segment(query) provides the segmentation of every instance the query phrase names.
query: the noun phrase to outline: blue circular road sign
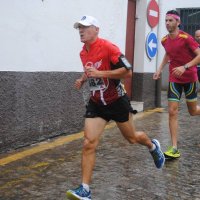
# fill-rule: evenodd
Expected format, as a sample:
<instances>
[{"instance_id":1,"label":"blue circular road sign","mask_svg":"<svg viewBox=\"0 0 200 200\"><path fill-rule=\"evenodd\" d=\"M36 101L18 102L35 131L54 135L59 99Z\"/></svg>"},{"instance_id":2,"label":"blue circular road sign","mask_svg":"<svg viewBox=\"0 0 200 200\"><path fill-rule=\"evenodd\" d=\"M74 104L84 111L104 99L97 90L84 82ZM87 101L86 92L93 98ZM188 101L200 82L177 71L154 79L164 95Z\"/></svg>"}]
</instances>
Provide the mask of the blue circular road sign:
<instances>
[{"instance_id":1,"label":"blue circular road sign","mask_svg":"<svg viewBox=\"0 0 200 200\"><path fill-rule=\"evenodd\" d=\"M151 32L147 35L146 42L146 51L147 55L151 60L154 56L155 58L155 56L157 52L157 37L155 33Z\"/></svg>"}]
</instances>

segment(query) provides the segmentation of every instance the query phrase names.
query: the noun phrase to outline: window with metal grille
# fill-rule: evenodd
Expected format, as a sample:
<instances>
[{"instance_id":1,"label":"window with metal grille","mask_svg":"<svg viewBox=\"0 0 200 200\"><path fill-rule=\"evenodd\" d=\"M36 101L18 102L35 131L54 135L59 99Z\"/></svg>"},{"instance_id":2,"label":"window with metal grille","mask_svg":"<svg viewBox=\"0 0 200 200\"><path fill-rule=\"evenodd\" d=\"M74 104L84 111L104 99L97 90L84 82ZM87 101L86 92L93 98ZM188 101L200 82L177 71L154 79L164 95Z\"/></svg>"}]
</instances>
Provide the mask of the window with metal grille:
<instances>
[{"instance_id":1,"label":"window with metal grille","mask_svg":"<svg viewBox=\"0 0 200 200\"><path fill-rule=\"evenodd\" d=\"M193 36L194 36L195 31L198 29L200 29L200 8L180 8L182 9L178 9L178 10L180 14L181 22L180 29L188 33Z\"/></svg>"}]
</instances>

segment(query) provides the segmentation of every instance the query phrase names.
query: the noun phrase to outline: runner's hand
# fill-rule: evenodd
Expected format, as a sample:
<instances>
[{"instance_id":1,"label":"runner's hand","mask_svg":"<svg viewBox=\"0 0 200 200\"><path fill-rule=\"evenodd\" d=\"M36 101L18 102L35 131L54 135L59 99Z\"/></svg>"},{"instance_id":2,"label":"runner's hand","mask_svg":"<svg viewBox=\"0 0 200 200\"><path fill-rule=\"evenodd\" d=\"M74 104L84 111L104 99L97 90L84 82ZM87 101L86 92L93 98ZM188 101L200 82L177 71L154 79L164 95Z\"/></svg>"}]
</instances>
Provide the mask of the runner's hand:
<instances>
[{"instance_id":1,"label":"runner's hand","mask_svg":"<svg viewBox=\"0 0 200 200\"><path fill-rule=\"evenodd\" d=\"M155 80L159 79L160 77L161 72L157 71L158 72L154 73L153 78Z\"/></svg>"},{"instance_id":2,"label":"runner's hand","mask_svg":"<svg viewBox=\"0 0 200 200\"><path fill-rule=\"evenodd\" d=\"M82 79L77 79L75 82L74 87L79 90L82 86L84 82L84 80Z\"/></svg>"},{"instance_id":3,"label":"runner's hand","mask_svg":"<svg viewBox=\"0 0 200 200\"><path fill-rule=\"evenodd\" d=\"M172 69L172 74L176 76L176 77L180 77L185 71L185 70L184 66L180 66Z\"/></svg>"},{"instance_id":4,"label":"runner's hand","mask_svg":"<svg viewBox=\"0 0 200 200\"><path fill-rule=\"evenodd\" d=\"M100 76L100 71L93 67L90 67L86 68L86 71L87 77L99 78Z\"/></svg>"}]
</instances>

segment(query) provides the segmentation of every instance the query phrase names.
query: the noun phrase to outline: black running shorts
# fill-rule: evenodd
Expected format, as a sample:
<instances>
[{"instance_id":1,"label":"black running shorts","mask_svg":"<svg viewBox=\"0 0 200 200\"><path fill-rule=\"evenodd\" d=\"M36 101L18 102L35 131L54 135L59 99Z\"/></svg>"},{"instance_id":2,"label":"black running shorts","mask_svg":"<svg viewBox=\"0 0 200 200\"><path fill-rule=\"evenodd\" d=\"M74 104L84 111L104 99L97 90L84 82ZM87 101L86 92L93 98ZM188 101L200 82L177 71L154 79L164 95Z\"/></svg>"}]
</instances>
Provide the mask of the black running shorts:
<instances>
[{"instance_id":1,"label":"black running shorts","mask_svg":"<svg viewBox=\"0 0 200 200\"><path fill-rule=\"evenodd\" d=\"M87 118L91 118L100 117L107 121L113 120L117 122L125 122L129 120L129 113L137 114L136 113L138 112L132 108L128 97L129 96L125 95L121 97L114 102L108 105L100 105L94 102L90 99L88 104L86 107L86 112L85 117Z\"/></svg>"}]
</instances>

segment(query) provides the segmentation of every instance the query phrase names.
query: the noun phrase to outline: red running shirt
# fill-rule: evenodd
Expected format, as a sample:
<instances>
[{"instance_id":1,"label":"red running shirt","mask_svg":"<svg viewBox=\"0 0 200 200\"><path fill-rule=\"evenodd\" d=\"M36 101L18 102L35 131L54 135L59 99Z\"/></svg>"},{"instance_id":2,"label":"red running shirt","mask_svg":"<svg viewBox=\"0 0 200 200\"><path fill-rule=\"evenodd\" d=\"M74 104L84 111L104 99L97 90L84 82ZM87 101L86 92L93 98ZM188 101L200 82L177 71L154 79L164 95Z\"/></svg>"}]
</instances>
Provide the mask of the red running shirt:
<instances>
[{"instance_id":1,"label":"red running shirt","mask_svg":"<svg viewBox=\"0 0 200 200\"><path fill-rule=\"evenodd\" d=\"M82 51L80 52L80 56L84 69L88 67L94 67L100 71L111 70L119 68L115 64L119 62L119 56L122 54L117 46L106 40L100 38L96 38L98 39L90 46L90 50L89 53L86 49L86 47L84 44ZM105 78L88 78L90 90L91 92L91 98L95 103L106 105L111 103L115 101L120 97L125 95L125 90L123 85L120 80Z\"/></svg>"},{"instance_id":2,"label":"red running shirt","mask_svg":"<svg viewBox=\"0 0 200 200\"><path fill-rule=\"evenodd\" d=\"M169 69L169 80L170 82L183 83L187 83L194 82L198 80L197 74L197 70L196 66L193 66L186 70L185 71L181 77L175 77L172 73L172 69L176 67L182 66L186 64L192 60L197 55L193 52L198 48L198 43L188 34L182 31L179 31L179 33L175 39L171 39L168 35L163 38L161 43L164 47L166 52L169 57L170 62Z\"/></svg>"}]
</instances>

